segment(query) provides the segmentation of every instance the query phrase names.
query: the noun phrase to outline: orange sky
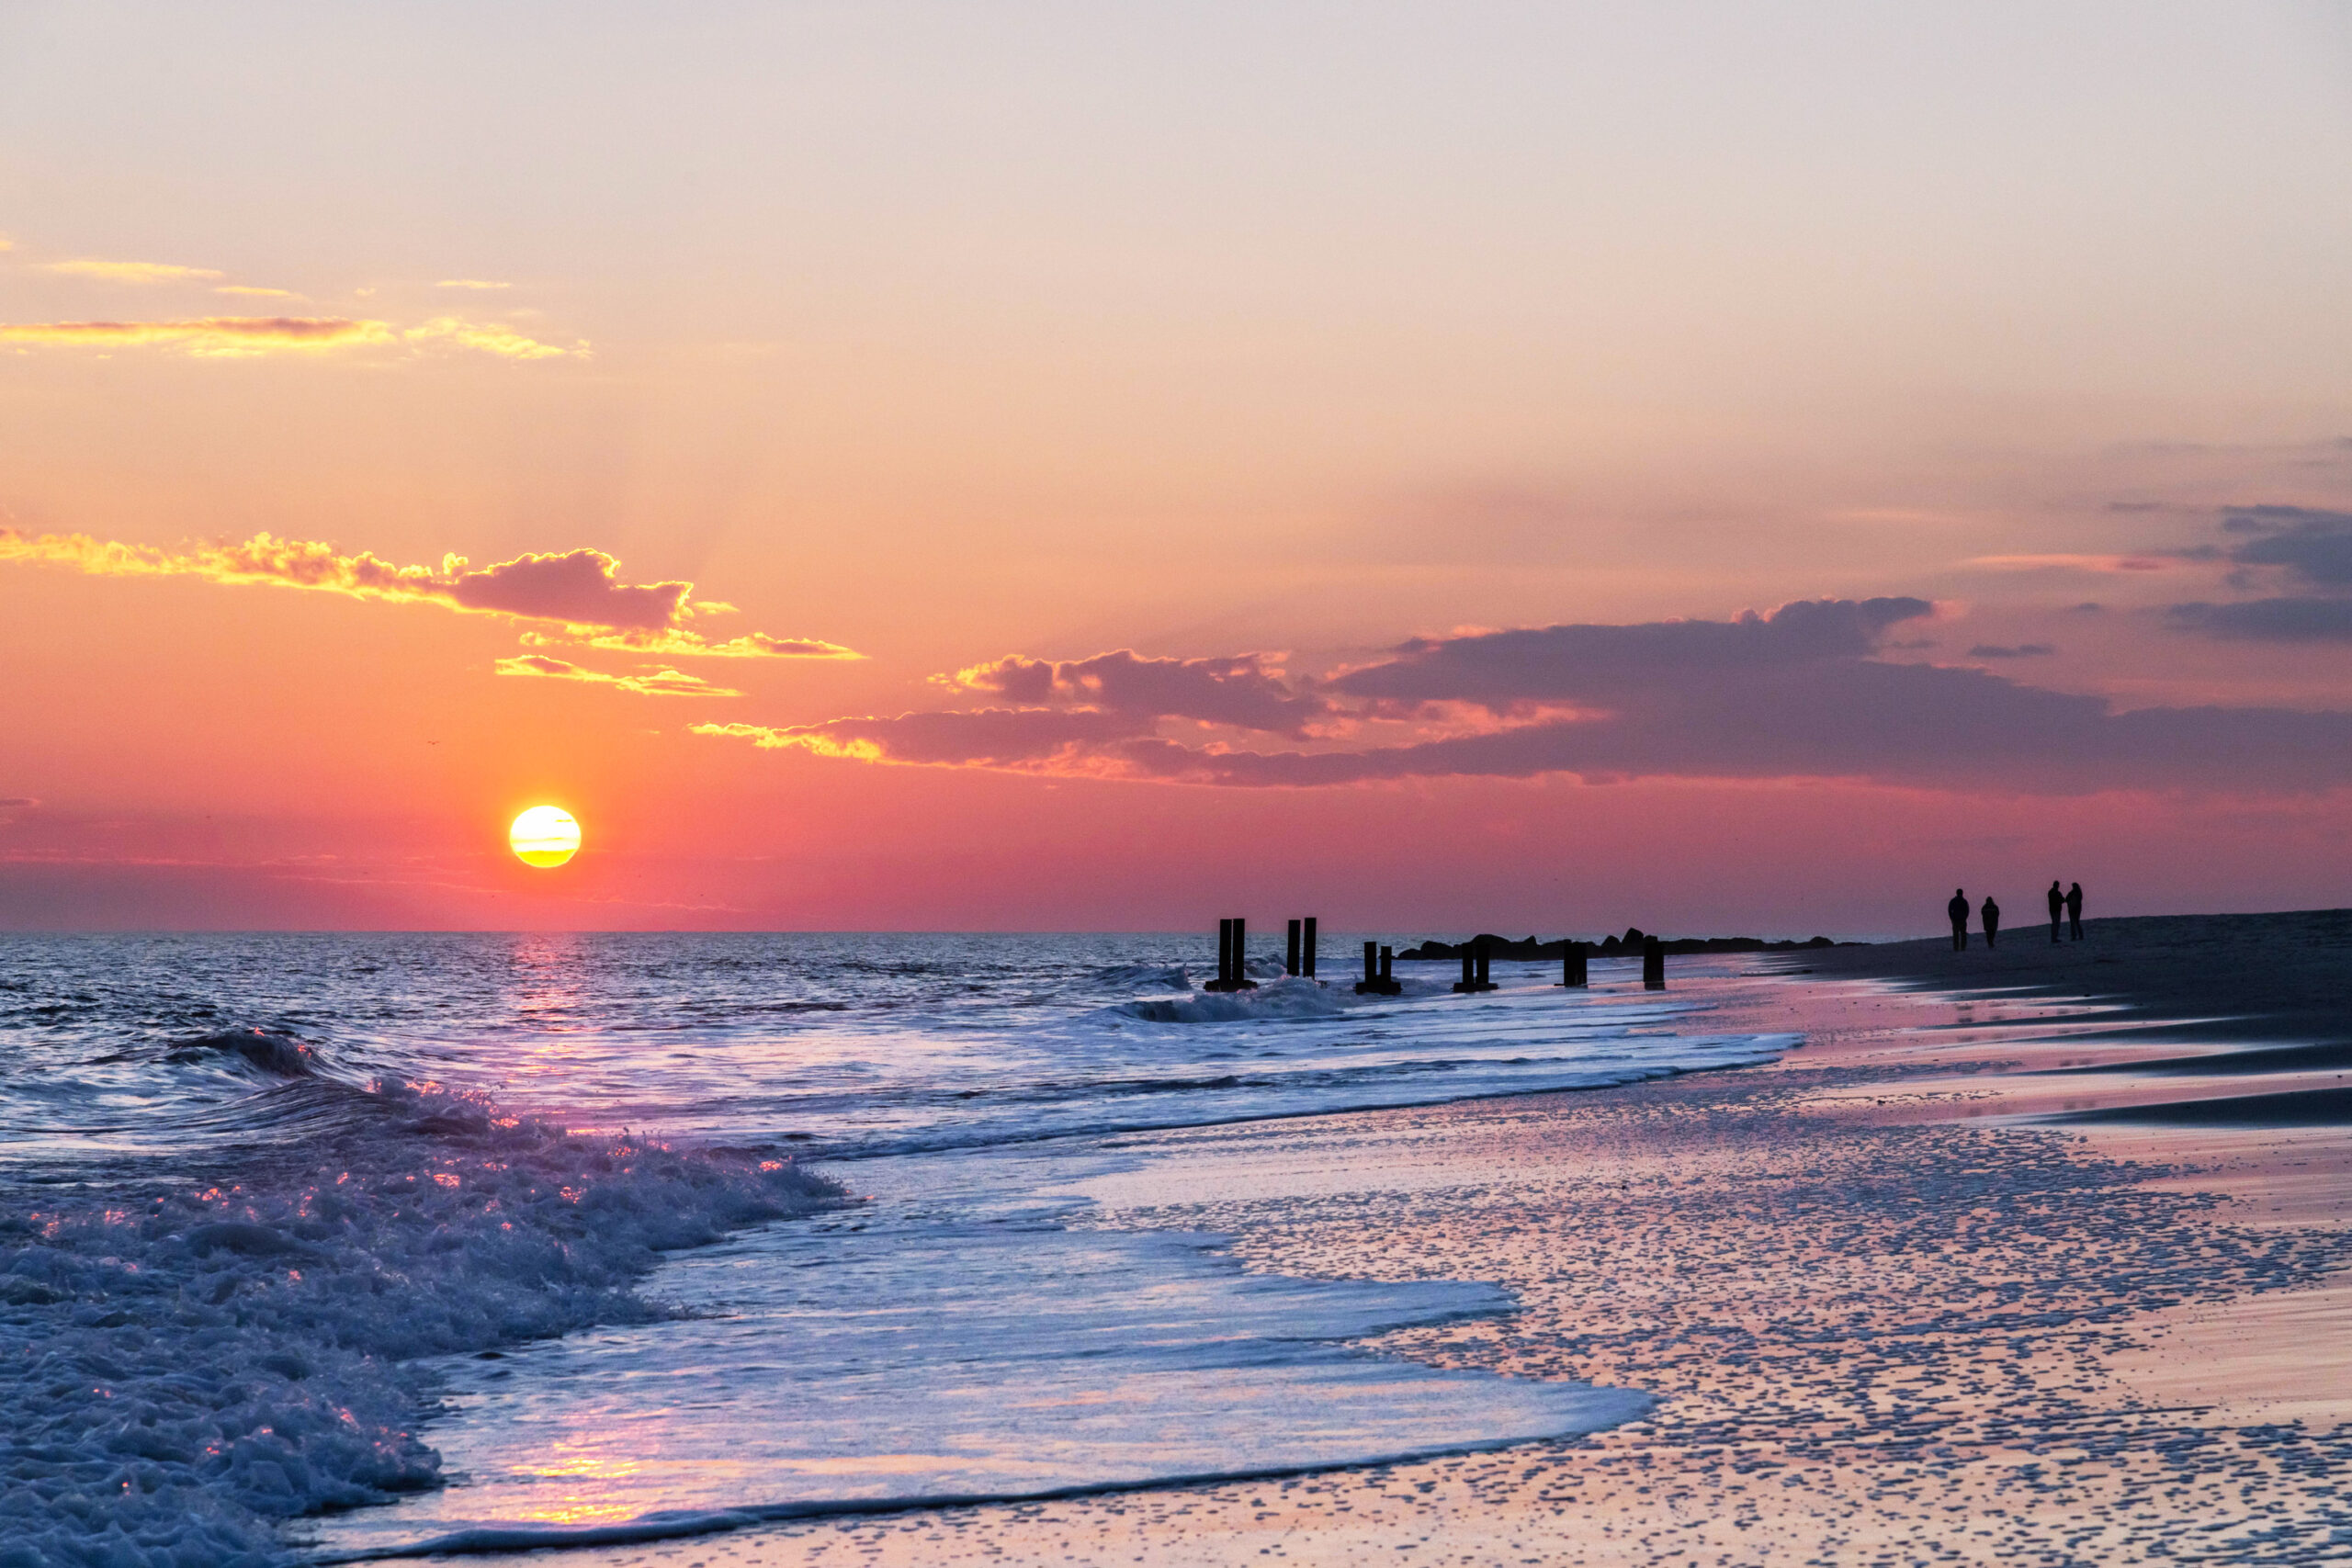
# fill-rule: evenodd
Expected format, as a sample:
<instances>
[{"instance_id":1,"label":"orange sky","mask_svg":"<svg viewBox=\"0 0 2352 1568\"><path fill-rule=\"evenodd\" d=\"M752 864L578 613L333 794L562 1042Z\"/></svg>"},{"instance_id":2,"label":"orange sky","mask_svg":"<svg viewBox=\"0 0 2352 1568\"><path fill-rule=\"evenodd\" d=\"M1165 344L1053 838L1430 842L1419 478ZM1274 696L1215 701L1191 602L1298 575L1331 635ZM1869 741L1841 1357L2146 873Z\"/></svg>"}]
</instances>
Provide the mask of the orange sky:
<instances>
[{"instance_id":1,"label":"orange sky","mask_svg":"<svg viewBox=\"0 0 2352 1568\"><path fill-rule=\"evenodd\" d=\"M1955 881L2030 908L2051 875L2082 879L2107 911L2340 905L2352 866L2352 32L2325 6L1863 7L1203 6L1146 18L1076 8L516 6L383 12L28 5L0 17L0 927L1168 928L1314 908L1335 928L1884 932L1932 928ZM525 869L502 847L505 822L539 800L574 811L589 847L558 872Z\"/></svg>"}]
</instances>

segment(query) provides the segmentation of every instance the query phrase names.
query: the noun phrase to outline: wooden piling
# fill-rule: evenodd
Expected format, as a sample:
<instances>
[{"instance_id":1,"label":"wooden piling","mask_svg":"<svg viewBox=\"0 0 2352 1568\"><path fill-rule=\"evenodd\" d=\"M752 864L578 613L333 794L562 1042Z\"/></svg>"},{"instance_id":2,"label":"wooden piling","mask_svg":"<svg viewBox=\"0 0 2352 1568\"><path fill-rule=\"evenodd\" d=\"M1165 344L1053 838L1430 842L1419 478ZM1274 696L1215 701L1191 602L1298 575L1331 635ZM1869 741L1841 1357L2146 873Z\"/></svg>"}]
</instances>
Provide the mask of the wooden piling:
<instances>
[{"instance_id":1,"label":"wooden piling","mask_svg":"<svg viewBox=\"0 0 2352 1568\"><path fill-rule=\"evenodd\" d=\"M1661 990L1666 987L1665 972L1665 953L1662 941L1655 936L1646 936L1643 945L1643 982L1645 989Z\"/></svg>"},{"instance_id":2,"label":"wooden piling","mask_svg":"<svg viewBox=\"0 0 2352 1568\"><path fill-rule=\"evenodd\" d=\"M1303 921L1303 975L1309 979L1317 976L1317 919L1314 917L1306 917Z\"/></svg>"},{"instance_id":3,"label":"wooden piling","mask_svg":"<svg viewBox=\"0 0 2352 1568\"><path fill-rule=\"evenodd\" d=\"M1295 977L1302 975L1302 922L1298 918L1288 920L1284 976Z\"/></svg>"},{"instance_id":4,"label":"wooden piling","mask_svg":"<svg viewBox=\"0 0 2352 1568\"><path fill-rule=\"evenodd\" d=\"M1563 978L1559 985L1564 987L1580 988L1589 985L1589 952L1586 942L1571 940L1565 943L1563 953Z\"/></svg>"},{"instance_id":5,"label":"wooden piling","mask_svg":"<svg viewBox=\"0 0 2352 1568\"><path fill-rule=\"evenodd\" d=\"M1220 919L1218 978L1202 988L1211 992L1231 992L1257 988L1255 983L1248 979L1246 974L1246 920L1241 918Z\"/></svg>"},{"instance_id":6,"label":"wooden piling","mask_svg":"<svg viewBox=\"0 0 2352 1568\"><path fill-rule=\"evenodd\" d=\"M1489 957L1487 945L1483 941L1474 939L1462 952L1463 979L1452 988L1458 993L1490 991L1498 987L1489 979Z\"/></svg>"},{"instance_id":7,"label":"wooden piling","mask_svg":"<svg viewBox=\"0 0 2352 1568\"><path fill-rule=\"evenodd\" d=\"M1398 995L1402 987L1389 974L1392 956L1390 949L1367 940L1364 943L1364 977L1352 987L1357 995Z\"/></svg>"}]
</instances>

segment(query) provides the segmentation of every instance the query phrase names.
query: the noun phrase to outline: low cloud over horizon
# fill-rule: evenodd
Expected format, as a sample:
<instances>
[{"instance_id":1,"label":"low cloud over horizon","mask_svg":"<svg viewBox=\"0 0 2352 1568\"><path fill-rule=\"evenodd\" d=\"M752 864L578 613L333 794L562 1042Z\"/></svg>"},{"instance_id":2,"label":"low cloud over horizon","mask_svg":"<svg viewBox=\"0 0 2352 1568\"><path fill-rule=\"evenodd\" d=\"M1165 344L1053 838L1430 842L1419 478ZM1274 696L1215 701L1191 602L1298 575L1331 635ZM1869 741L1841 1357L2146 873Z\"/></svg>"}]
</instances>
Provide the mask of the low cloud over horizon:
<instances>
[{"instance_id":1,"label":"low cloud over horizon","mask_svg":"<svg viewBox=\"0 0 2352 1568\"><path fill-rule=\"evenodd\" d=\"M2352 782L2352 713L2212 705L2118 710L2106 698L2030 686L1984 670L1881 660L1889 629L1934 613L1924 598L1801 600L1733 619L1568 624L1408 639L1377 660L1313 679L1275 676L1253 655L1220 660L1148 660L1126 650L1057 664L1015 657L972 667L944 682L954 688L1007 697L1023 705L847 716L805 726L697 725L694 732L871 762L1241 787L1317 787L1417 778L1576 776L1590 783L1667 777L1706 780L1839 779L1905 787L1999 787L2028 794L2133 789L2323 790ZM1306 739L1300 749L1272 750L1161 733L1172 722ZM1391 743L1360 743L1374 726L1404 727ZM2033 656L2032 644L1972 658Z\"/></svg>"}]
</instances>

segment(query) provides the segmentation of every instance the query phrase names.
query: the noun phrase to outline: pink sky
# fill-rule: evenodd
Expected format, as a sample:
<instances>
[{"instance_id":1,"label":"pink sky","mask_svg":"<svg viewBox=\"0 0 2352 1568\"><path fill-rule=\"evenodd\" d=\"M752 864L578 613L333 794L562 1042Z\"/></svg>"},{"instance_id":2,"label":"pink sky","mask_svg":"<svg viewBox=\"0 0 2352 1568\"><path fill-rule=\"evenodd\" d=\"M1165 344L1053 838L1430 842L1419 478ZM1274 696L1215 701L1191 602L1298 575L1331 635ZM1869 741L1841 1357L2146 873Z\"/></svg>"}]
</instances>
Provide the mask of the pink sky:
<instances>
[{"instance_id":1,"label":"pink sky","mask_svg":"<svg viewBox=\"0 0 2352 1568\"><path fill-rule=\"evenodd\" d=\"M1956 882L2030 919L2051 876L2082 880L2104 913L2337 906L2352 875L2352 31L2326 6L1864 7L1197 6L1148 17L1059 6L818 7L207 8L25 5L0 17L0 927L1186 928L1315 908L1332 928L1875 933L1933 929ZM588 847L560 871L524 868L503 847L506 821L543 800L579 816Z\"/></svg>"}]
</instances>

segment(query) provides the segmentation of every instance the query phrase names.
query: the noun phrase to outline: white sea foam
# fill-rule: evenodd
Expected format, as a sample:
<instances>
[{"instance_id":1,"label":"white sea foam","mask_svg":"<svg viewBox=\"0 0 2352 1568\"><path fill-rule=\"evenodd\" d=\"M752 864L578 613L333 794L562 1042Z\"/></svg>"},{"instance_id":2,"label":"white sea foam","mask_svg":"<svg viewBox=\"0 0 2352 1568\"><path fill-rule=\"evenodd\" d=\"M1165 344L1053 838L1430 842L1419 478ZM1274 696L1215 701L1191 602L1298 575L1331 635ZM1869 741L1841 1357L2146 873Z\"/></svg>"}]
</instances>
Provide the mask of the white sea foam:
<instances>
[{"instance_id":1,"label":"white sea foam","mask_svg":"<svg viewBox=\"0 0 2352 1568\"><path fill-rule=\"evenodd\" d=\"M587 1137L505 1115L477 1097L394 1084L365 1091L312 1082L303 1091L354 1098L369 1129L337 1140L333 1157L275 1158L220 1184L56 1189L0 1221L0 1568L263 1563L284 1556L274 1521L371 1503L439 1484L438 1458L414 1433L434 1390L405 1363L417 1357L489 1351L597 1323L649 1322L665 1312L630 1289L662 1251L708 1243L731 1228L817 1207L839 1189L786 1160L737 1152L679 1150L638 1137ZM262 1071L284 1071L286 1060L266 1050Z\"/></svg>"},{"instance_id":2,"label":"white sea foam","mask_svg":"<svg viewBox=\"0 0 2352 1568\"><path fill-rule=\"evenodd\" d=\"M1237 1342L1234 1292L1272 1303L1219 1264L1200 1290L1203 1364L1175 1367L1154 1338L1106 1358L1091 1347L1125 1335L1122 1303L1177 1301L1193 1248L1132 1246L1126 1273L1057 1273L1063 1210L1039 1198L1105 1134L1614 1083L1770 1059L1792 1041L1683 1032L1691 1002L1610 985L1561 992L1544 965L1498 964L1498 993L1451 997L1446 965L1408 968L1401 998L1357 998L1346 974L1316 987L1253 960L1256 991L1203 994L1202 941L1123 937L535 936L14 939L0 974L0 1563L267 1563L285 1552L284 1520L348 1508L302 1530L358 1539L424 1524L549 1517L504 1508L498 1456L527 1427L557 1446L626 1442L630 1484L571 1474L593 1513L904 1497L907 1476L852 1487L837 1468L885 1441L897 1453L956 1399L967 1427L929 1484L989 1494L1326 1462L1573 1429L1616 1416L1600 1393L1364 1364L1351 1347L1350 1292L1319 1281ZM678 1252L649 1287L654 1256L823 1201L825 1184L744 1148L780 1142L854 1171L869 1193L904 1168L903 1205L745 1231L735 1247ZM1071 1351L1055 1380L1019 1347L1044 1300L1067 1303ZM851 1330L903 1319L911 1359L879 1380ZM1055 1421L1077 1462L1039 1478L1035 1439ZM365 1087L372 1079L477 1085L517 1115L461 1093ZM974 1225L1025 1236L983 1275ZM731 1314L689 1321L645 1299L649 1288ZM1118 1363L1132 1374L1115 1407L1081 1384ZM651 1123L701 1147L670 1150L609 1129ZM1417 1300L1360 1298L1377 1312L1446 1306L1419 1281ZM813 1292L803 1306L752 1320L777 1290ZM774 1484L819 1462L821 1488ZM592 1416L560 1395L567 1385L604 1402ZM1347 1408L1354 1431L1307 1419ZM476 1484L436 1490L444 1466Z\"/></svg>"}]
</instances>

